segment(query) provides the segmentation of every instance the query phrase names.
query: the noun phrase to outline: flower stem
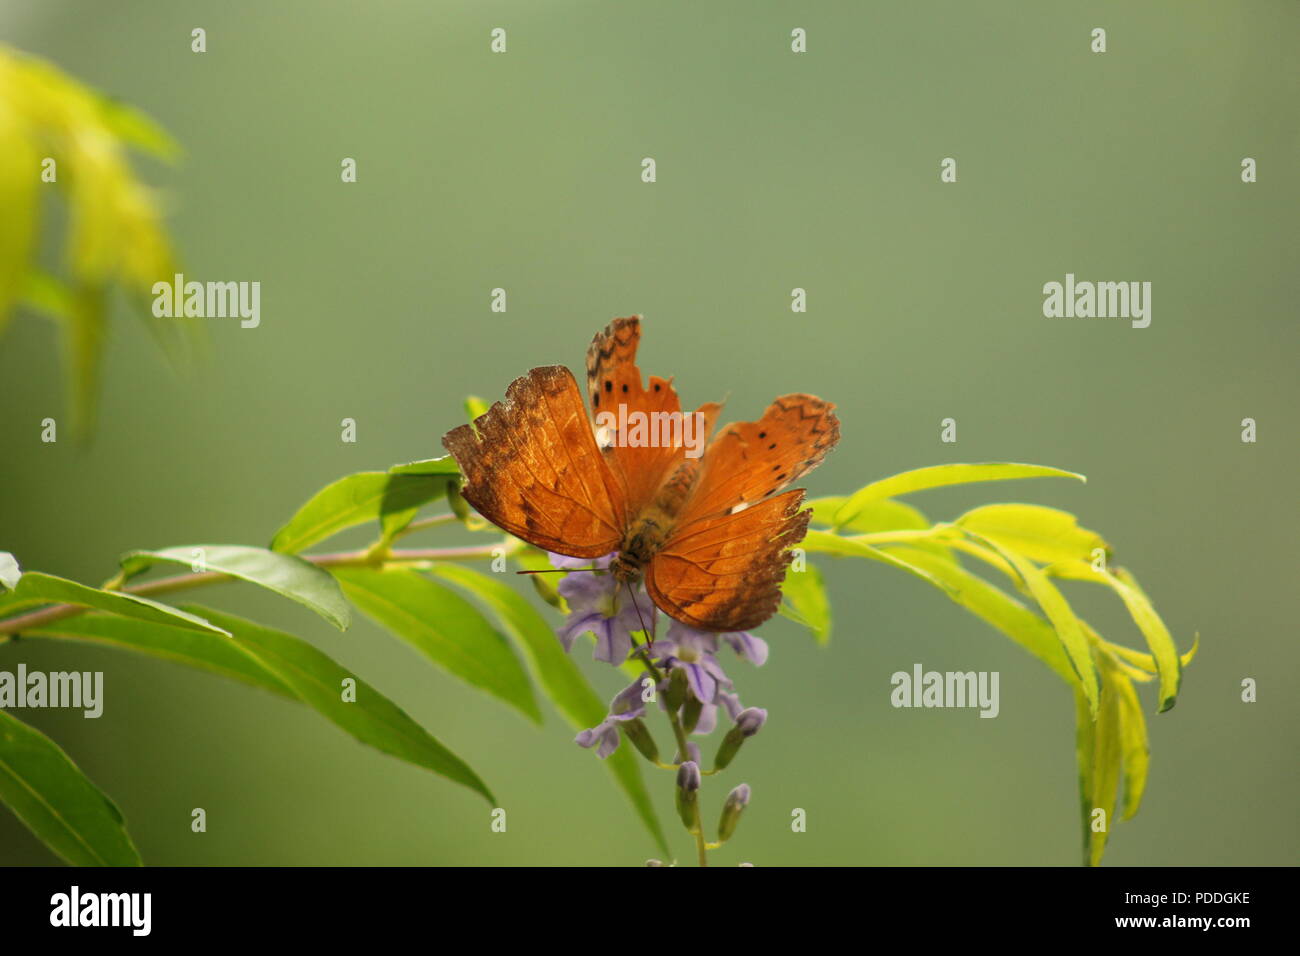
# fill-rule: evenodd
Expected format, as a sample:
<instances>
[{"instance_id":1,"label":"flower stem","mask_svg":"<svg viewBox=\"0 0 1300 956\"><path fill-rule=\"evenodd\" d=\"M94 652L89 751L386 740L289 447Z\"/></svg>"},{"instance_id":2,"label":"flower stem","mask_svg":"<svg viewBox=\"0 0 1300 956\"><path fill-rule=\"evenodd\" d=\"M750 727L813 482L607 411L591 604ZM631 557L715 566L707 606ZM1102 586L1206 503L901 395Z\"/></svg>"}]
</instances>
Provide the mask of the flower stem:
<instances>
[{"instance_id":1,"label":"flower stem","mask_svg":"<svg viewBox=\"0 0 1300 956\"><path fill-rule=\"evenodd\" d=\"M707 853L708 845L704 836L701 812L697 801L695 813L694 835L696 843L698 860L701 867L708 867ZM689 757L686 734L677 713L669 710L667 714L677 743L679 760L686 761ZM662 673L650 658L645 645L638 644L633 637L634 650L633 654L647 667L657 684L664 679ZM677 769L677 765L659 765L665 769Z\"/></svg>"}]
</instances>

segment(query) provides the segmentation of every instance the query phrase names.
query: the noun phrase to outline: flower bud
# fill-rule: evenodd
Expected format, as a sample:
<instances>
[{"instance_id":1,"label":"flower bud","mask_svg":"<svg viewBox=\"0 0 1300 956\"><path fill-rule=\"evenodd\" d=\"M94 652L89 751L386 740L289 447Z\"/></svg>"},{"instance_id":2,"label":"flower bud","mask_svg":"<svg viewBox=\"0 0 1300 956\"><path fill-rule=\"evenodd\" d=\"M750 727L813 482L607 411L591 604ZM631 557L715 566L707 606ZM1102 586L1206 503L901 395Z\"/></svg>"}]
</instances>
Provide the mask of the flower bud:
<instances>
[{"instance_id":1,"label":"flower bud","mask_svg":"<svg viewBox=\"0 0 1300 956\"><path fill-rule=\"evenodd\" d=\"M750 800L751 791L748 785L742 783L731 791L725 801L718 828L718 842L725 842L732 836L740 820L741 815Z\"/></svg>"},{"instance_id":2,"label":"flower bud","mask_svg":"<svg viewBox=\"0 0 1300 956\"><path fill-rule=\"evenodd\" d=\"M765 709L751 707L742 711L737 715L735 723L737 729L741 731L744 737L750 737L757 733L766 721L767 713Z\"/></svg>"},{"instance_id":3,"label":"flower bud","mask_svg":"<svg viewBox=\"0 0 1300 956\"><path fill-rule=\"evenodd\" d=\"M640 718L633 718L622 723L623 732L640 753L653 763L657 763L659 759L659 752L656 744L649 730Z\"/></svg>"},{"instance_id":4,"label":"flower bud","mask_svg":"<svg viewBox=\"0 0 1300 956\"><path fill-rule=\"evenodd\" d=\"M688 691L687 677L684 668L673 668L670 672L667 687L663 692L664 701L670 713L678 711L686 699Z\"/></svg>"},{"instance_id":5,"label":"flower bud","mask_svg":"<svg viewBox=\"0 0 1300 956\"><path fill-rule=\"evenodd\" d=\"M699 722L704 704L692 695L685 703L682 709L682 722L684 731L688 734L693 733Z\"/></svg>"},{"instance_id":6,"label":"flower bud","mask_svg":"<svg viewBox=\"0 0 1300 956\"><path fill-rule=\"evenodd\" d=\"M561 611L566 611L565 603L554 584L549 580L547 575L539 574L529 574L529 579L539 597L548 604Z\"/></svg>"},{"instance_id":7,"label":"flower bud","mask_svg":"<svg viewBox=\"0 0 1300 956\"><path fill-rule=\"evenodd\" d=\"M679 816L689 832L697 832L698 793L701 783L701 775L698 765L691 760L679 766L677 777L676 805Z\"/></svg>"},{"instance_id":8,"label":"flower bud","mask_svg":"<svg viewBox=\"0 0 1300 956\"><path fill-rule=\"evenodd\" d=\"M646 861L645 866L648 867L663 867L664 863L660 860L652 858Z\"/></svg>"},{"instance_id":9,"label":"flower bud","mask_svg":"<svg viewBox=\"0 0 1300 956\"><path fill-rule=\"evenodd\" d=\"M470 508L460 493L460 478L456 477L447 481L445 495L451 511L461 522L466 522L471 516Z\"/></svg>"},{"instance_id":10,"label":"flower bud","mask_svg":"<svg viewBox=\"0 0 1300 956\"><path fill-rule=\"evenodd\" d=\"M722 769L728 766L734 758L744 740L758 732L766 718L766 711L759 708L747 708L737 715L735 725L725 736L715 758L714 765L715 769Z\"/></svg>"}]
</instances>

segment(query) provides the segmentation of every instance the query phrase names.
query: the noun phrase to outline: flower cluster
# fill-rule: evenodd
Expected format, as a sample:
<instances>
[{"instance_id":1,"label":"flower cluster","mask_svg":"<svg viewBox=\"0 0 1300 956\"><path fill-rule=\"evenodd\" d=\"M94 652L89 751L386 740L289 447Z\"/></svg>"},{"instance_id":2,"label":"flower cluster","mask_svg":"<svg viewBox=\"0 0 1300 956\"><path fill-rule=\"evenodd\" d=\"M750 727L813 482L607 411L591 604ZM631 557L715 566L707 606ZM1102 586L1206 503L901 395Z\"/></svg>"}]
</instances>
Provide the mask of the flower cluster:
<instances>
[{"instance_id":1,"label":"flower cluster","mask_svg":"<svg viewBox=\"0 0 1300 956\"><path fill-rule=\"evenodd\" d=\"M601 723L578 734L575 742L586 748L595 747L598 756L605 759L620 746L620 727L646 752L634 735L644 732L639 723L651 701L678 720L686 734L708 735L716 728L720 707L734 726L727 740L751 737L767 718L765 710L743 707L733 684L717 657L724 643L740 658L761 667L769 655L766 641L746 632L719 634L697 630L673 620L665 633L644 644L644 658L653 665L612 699L608 715ZM628 660L638 643L632 634L646 630L655 635L661 616L641 585L634 589L620 584L608 570L613 554L594 561L551 555L552 565L565 570L588 572L568 574L557 588L571 611L557 633L567 652L579 635L589 632L596 636L594 658L618 667ZM678 754L675 762L699 761L698 746L688 742L688 754Z\"/></svg>"}]
</instances>

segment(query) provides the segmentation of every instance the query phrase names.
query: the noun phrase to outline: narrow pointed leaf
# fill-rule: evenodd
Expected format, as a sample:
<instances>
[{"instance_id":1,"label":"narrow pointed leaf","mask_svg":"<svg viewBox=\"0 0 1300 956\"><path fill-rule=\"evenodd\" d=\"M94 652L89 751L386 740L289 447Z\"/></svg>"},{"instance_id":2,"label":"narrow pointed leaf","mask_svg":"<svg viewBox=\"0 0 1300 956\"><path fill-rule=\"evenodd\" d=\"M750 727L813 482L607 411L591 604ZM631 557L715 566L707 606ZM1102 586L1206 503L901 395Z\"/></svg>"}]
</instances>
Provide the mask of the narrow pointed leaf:
<instances>
[{"instance_id":1,"label":"narrow pointed leaf","mask_svg":"<svg viewBox=\"0 0 1300 956\"><path fill-rule=\"evenodd\" d=\"M1019 554L966 530L967 535L996 553L1012 567L1056 630L1091 710L1095 716L1100 696L1100 682L1091 648L1080 623L1068 602L1045 572Z\"/></svg>"},{"instance_id":2,"label":"narrow pointed leaf","mask_svg":"<svg viewBox=\"0 0 1300 956\"><path fill-rule=\"evenodd\" d=\"M817 642L824 645L830 640L832 621L831 608L820 571L816 566L809 564L801 571L788 570L782 588L783 599L794 610L798 621L811 630Z\"/></svg>"},{"instance_id":3,"label":"narrow pointed leaf","mask_svg":"<svg viewBox=\"0 0 1300 956\"><path fill-rule=\"evenodd\" d=\"M383 521L385 532L390 534L406 525L420 507L444 493L445 480L425 475L396 475L383 472L362 472L347 476L323 488L304 504L288 523L277 532L271 543L271 549L276 552L297 553L349 527L371 521Z\"/></svg>"},{"instance_id":4,"label":"narrow pointed leaf","mask_svg":"<svg viewBox=\"0 0 1300 956\"><path fill-rule=\"evenodd\" d=\"M835 523L842 526L852 521L869 502L927 489L957 484L1036 477L1066 477L1086 482L1085 476L1052 467L1015 463L980 463L976 464L953 464L927 467L898 474L866 485L848 498L836 514Z\"/></svg>"},{"instance_id":5,"label":"narrow pointed leaf","mask_svg":"<svg viewBox=\"0 0 1300 956\"><path fill-rule=\"evenodd\" d=\"M434 575L452 583L476 597L494 614L500 625L516 642L527 656L539 681L558 710L574 728L585 729L600 723L607 713L607 706L589 685L574 662L564 651L552 627L530 603L507 585L493 577L460 565L439 564L431 571ZM665 853L669 852L668 845L642 777L640 765L632 747L622 746L604 762L657 845Z\"/></svg>"},{"instance_id":6,"label":"narrow pointed leaf","mask_svg":"<svg viewBox=\"0 0 1300 956\"><path fill-rule=\"evenodd\" d=\"M53 622L37 630L23 633L25 639L58 639L84 642L138 653L184 665L249 684L292 699L298 699L293 691L230 640L229 635L186 629L99 613L91 613Z\"/></svg>"},{"instance_id":7,"label":"narrow pointed leaf","mask_svg":"<svg viewBox=\"0 0 1300 956\"><path fill-rule=\"evenodd\" d=\"M232 635L232 641L296 694L298 698L363 743L408 762L418 765L478 792L494 806L495 798L477 774L462 760L421 727L396 704L310 644L295 637L228 614L202 608L197 610L220 622ZM355 701L344 700L344 679L355 680Z\"/></svg>"},{"instance_id":8,"label":"narrow pointed leaf","mask_svg":"<svg viewBox=\"0 0 1300 956\"><path fill-rule=\"evenodd\" d=\"M165 604L143 597L121 592L101 590L59 577L38 572L27 572L22 575L14 589L0 596L0 619L22 610L48 604L69 604L105 611L126 617L212 632L225 636L225 631L207 621Z\"/></svg>"},{"instance_id":9,"label":"narrow pointed leaf","mask_svg":"<svg viewBox=\"0 0 1300 956\"><path fill-rule=\"evenodd\" d=\"M1135 687L1123 674L1117 674L1113 682L1118 694L1118 715L1120 723L1120 741L1123 777L1123 802L1121 819L1131 819L1138 811L1145 789L1150 763L1149 743L1145 719Z\"/></svg>"},{"instance_id":10,"label":"narrow pointed leaf","mask_svg":"<svg viewBox=\"0 0 1300 956\"><path fill-rule=\"evenodd\" d=\"M1102 690L1098 706L1094 708L1082 693L1076 689L1077 752L1078 756L1085 865L1094 866L1099 865L1116 818L1115 812L1122 769L1123 754L1120 735L1119 693L1111 681L1107 670L1108 679Z\"/></svg>"},{"instance_id":11,"label":"narrow pointed leaf","mask_svg":"<svg viewBox=\"0 0 1300 956\"><path fill-rule=\"evenodd\" d=\"M1145 594L1136 584L1131 576L1119 569L1113 574L1096 571L1090 564L1078 561L1055 563L1046 570L1054 576L1097 583L1112 589L1123 601L1130 615L1145 637L1160 679L1158 712L1167 711L1175 705L1181 681L1181 661L1169 631Z\"/></svg>"},{"instance_id":12,"label":"narrow pointed leaf","mask_svg":"<svg viewBox=\"0 0 1300 956\"><path fill-rule=\"evenodd\" d=\"M0 209L4 209L4 226L0 230L0 336L4 332L16 306L18 297L25 284L25 277L33 262L39 212L39 157L37 151L21 127L18 113L7 108L0 116L0 142L5 145L0 151Z\"/></svg>"},{"instance_id":13,"label":"narrow pointed leaf","mask_svg":"<svg viewBox=\"0 0 1300 956\"><path fill-rule=\"evenodd\" d=\"M350 610L338 584L329 573L301 558L254 547L225 545L189 545L154 551L134 551L126 553L120 561L128 577L158 563L172 563L194 568L197 553L203 570L225 574L263 587L308 607L340 630L345 630L350 622Z\"/></svg>"},{"instance_id":14,"label":"narrow pointed leaf","mask_svg":"<svg viewBox=\"0 0 1300 956\"><path fill-rule=\"evenodd\" d=\"M363 568L341 568L334 570L348 597L368 616L449 673L513 706L535 723L543 719L527 675L507 640L497 632L475 606L445 585L414 571L403 569L375 570Z\"/></svg>"},{"instance_id":15,"label":"narrow pointed leaf","mask_svg":"<svg viewBox=\"0 0 1300 956\"><path fill-rule=\"evenodd\" d=\"M1092 560L1097 549L1109 557L1110 548L1102 537L1096 533L1079 527L1075 516L1065 511L1036 505L1016 504L994 504L972 509L956 520L955 524L1035 561L1050 563L1063 560Z\"/></svg>"},{"instance_id":16,"label":"narrow pointed leaf","mask_svg":"<svg viewBox=\"0 0 1300 956\"><path fill-rule=\"evenodd\" d=\"M835 519L847 500L847 496L827 496L806 502L813 512L811 520L813 524L825 527L838 527L843 531L863 532L867 533L897 530L919 530L929 528L931 523L919 510L910 505L888 498L866 502L851 520L841 525Z\"/></svg>"},{"instance_id":17,"label":"narrow pointed leaf","mask_svg":"<svg viewBox=\"0 0 1300 956\"><path fill-rule=\"evenodd\" d=\"M121 812L103 792L91 782L64 751L45 735L0 709L0 801L8 805L25 825L60 858L76 866L141 866L142 860L126 830Z\"/></svg>"},{"instance_id":18,"label":"narrow pointed leaf","mask_svg":"<svg viewBox=\"0 0 1300 956\"><path fill-rule=\"evenodd\" d=\"M439 458L414 461L409 463L393 465L388 470L390 474L401 475L418 475L451 476L459 475L459 469L455 461L451 456L447 455Z\"/></svg>"},{"instance_id":19,"label":"narrow pointed leaf","mask_svg":"<svg viewBox=\"0 0 1300 956\"><path fill-rule=\"evenodd\" d=\"M901 558L893 551L829 532L814 530L809 530L800 545L806 551L841 556L861 557L891 565L918 576L942 590L948 589L944 583L924 569Z\"/></svg>"},{"instance_id":20,"label":"narrow pointed leaf","mask_svg":"<svg viewBox=\"0 0 1300 956\"><path fill-rule=\"evenodd\" d=\"M1077 677L1051 624L1011 595L952 561L939 557L928 551L907 546L890 546L886 549L893 555L926 572L943 584L942 590L955 602L1006 635L1047 665L1069 685L1077 686Z\"/></svg>"}]
</instances>

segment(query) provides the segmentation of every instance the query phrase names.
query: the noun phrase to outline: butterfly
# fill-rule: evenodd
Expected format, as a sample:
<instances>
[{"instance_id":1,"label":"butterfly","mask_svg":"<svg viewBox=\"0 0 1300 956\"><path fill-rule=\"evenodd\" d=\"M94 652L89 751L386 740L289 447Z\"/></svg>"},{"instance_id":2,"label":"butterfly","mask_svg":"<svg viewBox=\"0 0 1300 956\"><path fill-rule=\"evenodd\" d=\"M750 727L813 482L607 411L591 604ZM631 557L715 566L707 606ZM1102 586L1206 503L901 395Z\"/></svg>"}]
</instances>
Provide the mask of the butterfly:
<instances>
[{"instance_id":1,"label":"butterfly","mask_svg":"<svg viewBox=\"0 0 1300 956\"><path fill-rule=\"evenodd\" d=\"M562 365L536 367L509 385L505 398L472 422L449 431L442 440L464 475L463 497L489 521L530 544L561 555L593 559L617 552L608 569L622 585L644 584L653 603L676 621L705 632L732 632L752 629L776 613L791 551L805 536L812 511L802 509L804 490L781 490L819 464L840 438L833 404L806 393L777 397L758 421L729 424L711 435L722 406L712 402L684 415L671 380L652 376L646 384L635 362L642 322L635 316L616 319L594 337L586 356L588 408L572 373Z\"/></svg>"}]
</instances>

